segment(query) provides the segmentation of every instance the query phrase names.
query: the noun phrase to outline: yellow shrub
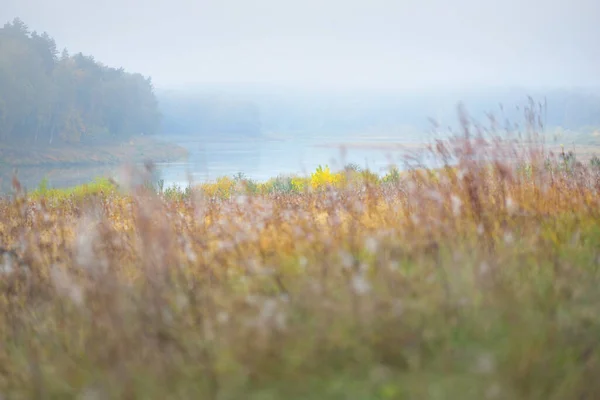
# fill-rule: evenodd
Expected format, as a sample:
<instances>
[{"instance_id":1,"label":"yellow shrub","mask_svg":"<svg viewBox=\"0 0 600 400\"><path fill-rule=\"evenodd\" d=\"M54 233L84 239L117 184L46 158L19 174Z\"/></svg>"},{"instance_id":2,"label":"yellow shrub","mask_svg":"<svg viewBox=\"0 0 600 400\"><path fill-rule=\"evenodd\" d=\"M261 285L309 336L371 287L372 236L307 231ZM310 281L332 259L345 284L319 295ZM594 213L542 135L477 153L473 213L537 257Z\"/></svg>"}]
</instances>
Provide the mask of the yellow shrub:
<instances>
[{"instance_id":1,"label":"yellow shrub","mask_svg":"<svg viewBox=\"0 0 600 400\"><path fill-rule=\"evenodd\" d=\"M217 179L217 181L213 183L205 183L200 186L201 190L208 196L211 197L215 196L217 197L228 198L235 192L236 182L232 179L228 177L222 177Z\"/></svg>"},{"instance_id":2,"label":"yellow shrub","mask_svg":"<svg viewBox=\"0 0 600 400\"><path fill-rule=\"evenodd\" d=\"M310 182L312 189L317 189L325 187L330 185L335 186L342 182L343 178L342 174L336 173L332 173L328 166L323 167L319 166L314 173L311 174Z\"/></svg>"}]
</instances>

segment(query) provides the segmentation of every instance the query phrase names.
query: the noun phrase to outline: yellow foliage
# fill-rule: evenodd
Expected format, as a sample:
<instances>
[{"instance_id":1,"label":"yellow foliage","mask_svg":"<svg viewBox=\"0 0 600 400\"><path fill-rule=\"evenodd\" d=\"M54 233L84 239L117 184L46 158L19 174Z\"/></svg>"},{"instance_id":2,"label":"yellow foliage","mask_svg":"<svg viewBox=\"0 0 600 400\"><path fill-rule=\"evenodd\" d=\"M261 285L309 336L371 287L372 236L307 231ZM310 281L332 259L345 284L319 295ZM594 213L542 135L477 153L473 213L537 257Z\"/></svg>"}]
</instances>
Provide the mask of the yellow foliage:
<instances>
[{"instance_id":1,"label":"yellow foliage","mask_svg":"<svg viewBox=\"0 0 600 400\"><path fill-rule=\"evenodd\" d=\"M218 178L216 182L207 183L200 185L200 190L205 194L210 197L217 196L215 197L229 198L235 192L236 186L236 182L232 179L228 177L222 177Z\"/></svg>"},{"instance_id":2,"label":"yellow foliage","mask_svg":"<svg viewBox=\"0 0 600 400\"><path fill-rule=\"evenodd\" d=\"M336 186L343 181L343 174L339 173L332 173L328 166L323 167L319 166L314 173L311 174L310 181L311 187L314 189L319 189L328 186Z\"/></svg>"}]
</instances>

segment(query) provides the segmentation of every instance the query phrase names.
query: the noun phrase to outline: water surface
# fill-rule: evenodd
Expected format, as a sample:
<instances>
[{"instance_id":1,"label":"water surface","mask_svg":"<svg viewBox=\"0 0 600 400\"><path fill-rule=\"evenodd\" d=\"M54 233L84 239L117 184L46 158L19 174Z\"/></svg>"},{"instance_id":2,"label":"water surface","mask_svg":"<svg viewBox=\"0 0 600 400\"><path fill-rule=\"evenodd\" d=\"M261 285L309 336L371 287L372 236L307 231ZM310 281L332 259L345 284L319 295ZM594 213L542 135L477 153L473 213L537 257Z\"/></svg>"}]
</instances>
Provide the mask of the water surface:
<instances>
[{"instance_id":1,"label":"water surface","mask_svg":"<svg viewBox=\"0 0 600 400\"><path fill-rule=\"evenodd\" d=\"M261 181L280 175L291 174L306 175L313 171L320 165L329 165L333 170L337 170L350 163L369 168L374 172L384 173L392 163L403 169L403 156L412 152L421 144L429 141L427 136L419 134L390 136L372 135L303 135L299 134L266 139L215 138L211 139L189 137L171 137L164 139L188 149L188 156L185 160L157 164L158 177L164 180L166 186L178 185L182 187L187 185L191 182L195 184L213 180L221 176L232 176L241 172L249 178ZM119 166L103 165L91 165L74 167L61 166L51 167L21 167L18 171L19 180L29 191L38 186L42 179L46 178L50 187L68 187L88 182L96 177L103 176L114 176ZM12 169L8 167L0 170L0 191L5 193L11 190Z\"/></svg>"},{"instance_id":2,"label":"water surface","mask_svg":"<svg viewBox=\"0 0 600 400\"><path fill-rule=\"evenodd\" d=\"M185 186L188 182L199 183L215 179L221 176L231 176L238 173L242 173L249 178L261 181L280 175L294 174L303 175L309 174L320 165L328 165L335 171L352 162L363 168L367 167L376 173L385 173L393 163L402 169L403 157L414 150L420 138L414 137L401 140L382 137L353 137L342 140L338 137L312 136L279 139L247 140L205 140L190 138L171 138L174 142L188 149L189 157L186 161L158 164L158 173L168 186L174 184Z\"/></svg>"}]
</instances>

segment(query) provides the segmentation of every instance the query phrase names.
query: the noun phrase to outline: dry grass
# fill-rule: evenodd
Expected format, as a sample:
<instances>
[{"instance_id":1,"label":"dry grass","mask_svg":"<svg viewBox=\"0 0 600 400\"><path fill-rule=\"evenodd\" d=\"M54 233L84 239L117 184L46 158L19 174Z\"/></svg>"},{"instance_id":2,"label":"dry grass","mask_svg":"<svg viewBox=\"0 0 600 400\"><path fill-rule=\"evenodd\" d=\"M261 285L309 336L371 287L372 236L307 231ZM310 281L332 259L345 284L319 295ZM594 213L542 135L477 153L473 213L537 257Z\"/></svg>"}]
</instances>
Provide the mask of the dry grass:
<instances>
[{"instance_id":1,"label":"dry grass","mask_svg":"<svg viewBox=\"0 0 600 400\"><path fill-rule=\"evenodd\" d=\"M471 132L466 121L462 137L432 145L429 150L438 160L453 159L453 165L436 171L417 169L384 182L368 180L353 185L317 185L302 192L223 196L196 190L177 196L158 195L142 188L123 194L109 189L57 197L17 195L0 203L0 243L6 249L1 260L0 337L0 395L12 399L48 398L267 399L594 399L600 397L600 290L600 225L599 182L597 170L547 157L542 145L506 146L503 141Z\"/></svg>"}]
</instances>

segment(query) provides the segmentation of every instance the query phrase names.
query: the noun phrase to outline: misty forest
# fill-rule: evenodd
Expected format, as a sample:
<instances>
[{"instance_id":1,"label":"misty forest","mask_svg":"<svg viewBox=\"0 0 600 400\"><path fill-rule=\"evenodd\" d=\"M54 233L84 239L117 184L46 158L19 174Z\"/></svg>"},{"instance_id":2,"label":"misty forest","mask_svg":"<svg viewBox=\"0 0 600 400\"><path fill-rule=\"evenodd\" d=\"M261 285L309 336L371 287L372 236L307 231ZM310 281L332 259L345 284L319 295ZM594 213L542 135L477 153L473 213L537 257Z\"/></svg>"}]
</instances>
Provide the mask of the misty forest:
<instances>
[{"instance_id":1,"label":"misty forest","mask_svg":"<svg viewBox=\"0 0 600 400\"><path fill-rule=\"evenodd\" d=\"M59 53L55 41L47 34L32 33L23 21L16 19L0 28L0 134L0 143L24 145L47 146L57 142L74 143L99 140L124 140L132 135L157 133L160 125L158 106L151 80L139 74L126 73L123 69L107 67L90 56L80 54L70 55L66 49Z\"/></svg>"},{"instance_id":2,"label":"misty forest","mask_svg":"<svg viewBox=\"0 0 600 400\"><path fill-rule=\"evenodd\" d=\"M61 48L49 33L39 33L17 17L0 28L0 399L411 400L591 400L600 399L600 92L586 68L600 67L582 38L599 26L581 4L539 6L541 32L530 19L514 40L519 20L531 6L521 2L515 20L478 24L474 8L488 16L497 12L463 0L452 0L441 18L401 2L325 2L312 9L309 2L269 2L269 13L245 2L144 2L144 12L131 0L75 1L60 11L40 0L9 0L1 6L33 17L72 47L89 48L106 60ZM439 55L449 80L462 77L450 67L458 56L441 56L455 30L436 31L434 25L455 18L467 34L459 41L464 69L482 63L489 41L517 60L532 88L467 89L466 85L416 89L394 87L386 65L396 60L385 44L420 58L422 65L404 56L401 82L436 80L422 70ZM582 86L562 83L543 87L534 75L560 79L555 71L570 71ZM550 72L517 51L521 42L528 42ZM337 44L309 63L310 53L333 36ZM495 73L509 77L509 63L494 53ZM543 36L559 30L570 39L552 41ZM296 85L286 86L275 78L289 73ZM324 66L338 50L344 63ZM485 47L467 40L483 37ZM299 65L285 72L286 61Z\"/></svg>"},{"instance_id":3,"label":"misty forest","mask_svg":"<svg viewBox=\"0 0 600 400\"><path fill-rule=\"evenodd\" d=\"M286 131L304 134L311 131L345 132L376 127L386 130L398 125L427 129L427 117L433 116L449 124L456 119L454 98L448 102L439 101L435 95L368 96L362 93L336 96L320 93L302 96L259 89L252 91L237 90L221 91L201 86L192 91L155 90L151 78L119 67L108 67L92 56L79 53L70 56L68 49L59 50L53 38L47 33L34 32L18 17L0 29L0 145L45 147L81 143L102 143L128 140L131 136L148 135L192 135L209 138L224 134L240 138L257 137L264 133ZM555 90L531 94L544 98L548 106L544 121L550 126L573 130L589 129L600 126L600 95L573 90ZM500 92L475 96L469 104L472 114L483 116L503 101L509 104L518 104L526 96ZM515 119L521 116L520 111L505 110L505 118Z\"/></svg>"},{"instance_id":4,"label":"misty forest","mask_svg":"<svg viewBox=\"0 0 600 400\"><path fill-rule=\"evenodd\" d=\"M161 126L161 114L151 79L136 73L125 72L123 68L109 67L89 56L78 53L71 56L66 48L60 53L53 38L46 33L39 34L30 30L24 22L18 18L0 28L0 144L46 147L63 143L98 143L127 140L134 135L154 135L165 130L172 134L208 133L214 131L233 133L255 134L260 131L260 121L255 107L251 104L215 99L206 100L198 99L183 101L165 96L163 109L167 117Z\"/></svg>"}]
</instances>

